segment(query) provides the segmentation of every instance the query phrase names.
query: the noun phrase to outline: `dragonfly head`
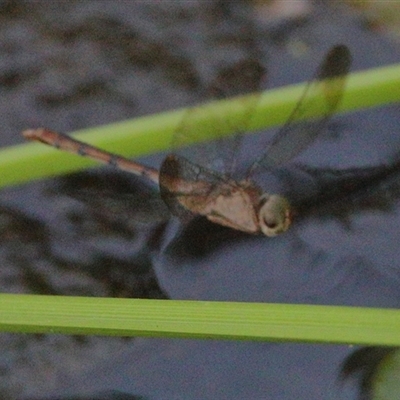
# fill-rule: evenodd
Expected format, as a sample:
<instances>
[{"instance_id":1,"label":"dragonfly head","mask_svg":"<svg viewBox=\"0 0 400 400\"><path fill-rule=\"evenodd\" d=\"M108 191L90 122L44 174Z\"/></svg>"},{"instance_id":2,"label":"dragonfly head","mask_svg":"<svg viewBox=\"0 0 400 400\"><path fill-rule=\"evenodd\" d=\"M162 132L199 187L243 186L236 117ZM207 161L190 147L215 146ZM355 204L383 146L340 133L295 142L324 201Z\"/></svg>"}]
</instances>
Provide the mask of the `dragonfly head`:
<instances>
[{"instance_id":1,"label":"dragonfly head","mask_svg":"<svg viewBox=\"0 0 400 400\"><path fill-rule=\"evenodd\" d=\"M270 237L275 236L286 231L289 227L291 223L291 210L290 205L287 199L278 195L263 194L260 199L260 206L258 215L260 228L263 234Z\"/></svg>"}]
</instances>

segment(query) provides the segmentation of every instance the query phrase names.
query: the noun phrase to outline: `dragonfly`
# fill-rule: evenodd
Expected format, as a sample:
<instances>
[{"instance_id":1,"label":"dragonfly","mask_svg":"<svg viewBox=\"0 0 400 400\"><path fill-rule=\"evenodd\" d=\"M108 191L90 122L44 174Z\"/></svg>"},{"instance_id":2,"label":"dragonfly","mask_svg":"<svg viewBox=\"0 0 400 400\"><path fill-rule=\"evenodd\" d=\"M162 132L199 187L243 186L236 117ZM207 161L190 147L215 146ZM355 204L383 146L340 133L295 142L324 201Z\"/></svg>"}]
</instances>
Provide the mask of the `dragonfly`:
<instances>
[{"instance_id":1,"label":"dragonfly","mask_svg":"<svg viewBox=\"0 0 400 400\"><path fill-rule=\"evenodd\" d=\"M168 207L171 213L185 220L197 215L205 217L211 222L250 234L263 234L271 238L288 230L292 222L294 213L288 199L280 194L272 194L262 190L251 177L261 170L270 170L288 162L312 144L326 126L341 100L351 62L351 53L346 45L337 45L329 49L315 75L308 83L303 94L286 122L273 138L261 156L252 163L244 179L236 180L218 171L204 167L183 156L172 153L166 156L159 170L144 165L124 157L98 148L75 139L67 135L43 128L25 130L22 134L27 139L41 142L61 150L88 157L146 179L159 187L161 197ZM314 120L305 121L301 120L314 93L322 93L325 104L324 112ZM186 118L190 118L189 111Z\"/></svg>"}]
</instances>

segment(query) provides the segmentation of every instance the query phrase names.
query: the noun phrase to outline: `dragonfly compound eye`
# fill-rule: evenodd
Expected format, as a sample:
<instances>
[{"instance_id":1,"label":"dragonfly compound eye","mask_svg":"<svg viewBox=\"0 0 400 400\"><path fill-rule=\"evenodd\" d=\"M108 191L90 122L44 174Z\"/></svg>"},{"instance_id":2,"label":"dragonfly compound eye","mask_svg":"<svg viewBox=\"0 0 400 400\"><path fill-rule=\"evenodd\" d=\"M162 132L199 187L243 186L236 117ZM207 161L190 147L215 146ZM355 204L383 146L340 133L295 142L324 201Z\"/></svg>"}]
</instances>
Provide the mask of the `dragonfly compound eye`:
<instances>
[{"instance_id":1,"label":"dragonfly compound eye","mask_svg":"<svg viewBox=\"0 0 400 400\"><path fill-rule=\"evenodd\" d=\"M289 227L291 223L291 218L290 205L287 199L281 196L264 194L261 198L261 206L259 210L259 224L262 232L267 236L275 236L286 231Z\"/></svg>"}]
</instances>

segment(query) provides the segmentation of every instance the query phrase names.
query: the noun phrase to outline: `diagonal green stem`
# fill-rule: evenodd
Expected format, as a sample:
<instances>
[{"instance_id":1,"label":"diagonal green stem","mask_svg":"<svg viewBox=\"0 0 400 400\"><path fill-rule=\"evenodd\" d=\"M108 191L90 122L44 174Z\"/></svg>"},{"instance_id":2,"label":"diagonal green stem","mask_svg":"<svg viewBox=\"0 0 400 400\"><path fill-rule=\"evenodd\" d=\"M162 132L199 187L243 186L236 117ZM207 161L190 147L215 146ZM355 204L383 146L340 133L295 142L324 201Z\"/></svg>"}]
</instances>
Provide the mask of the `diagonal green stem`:
<instances>
[{"instance_id":1,"label":"diagonal green stem","mask_svg":"<svg viewBox=\"0 0 400 400\"><path fill-rule=\"evenodd\" d=\"M188 109L180 109L117 123L86 129L76 133L79 139L125 156L138 157L154 152L167 150L172 140L172 136ZM26 143L21 145L2 149L0 153L0 186L16 184L36 179L74 171L95 164L91 160L62 153L37 143ZM346 89L338 112L345 112L400 101L400 64L351 74L348 78ZM263 92L248 130L253 131L281 125L286 121L304 91L305 85L301 84ZM221 101L215 101L204 105L202 113L196 113L197 119L192 124L196 129L195 141L208 140L210 114L211 115L219 114L228 119L240 118L241 113L245 113L248 96L243 96ZM227 131L219 130L218 135L229 135L234 124L227 124ZM305 118L315 116L322 111L315 109L304 115Z\"/></svg>"}]
</instances>

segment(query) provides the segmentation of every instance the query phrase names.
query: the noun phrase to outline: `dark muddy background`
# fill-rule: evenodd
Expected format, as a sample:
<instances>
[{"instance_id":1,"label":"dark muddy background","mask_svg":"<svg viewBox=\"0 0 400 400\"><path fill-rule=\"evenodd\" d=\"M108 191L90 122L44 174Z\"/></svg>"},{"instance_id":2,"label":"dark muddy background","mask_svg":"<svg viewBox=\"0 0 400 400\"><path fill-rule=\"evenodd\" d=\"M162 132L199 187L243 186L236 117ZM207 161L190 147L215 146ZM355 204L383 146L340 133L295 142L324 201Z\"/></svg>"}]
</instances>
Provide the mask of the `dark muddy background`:
<instances>
[{"instance_id":1,"label":"dark muddy background","mask_svg":"<svg viewBox=\"0 0 400 400\"><path fill-rule=\"evenodd\" d=\"M178 223L143 225L118 208L111 214L73 199L67 195L86 186L99 193L140 193L148 189L138 179L104 169L2 190L0 197L0 280L1 292L99 296L280 302L395 307L400 305L399 282L399 231L397 156L400 146L398 106L387 107L336 117L318 142L296 159L296 163L268 178L284 190L323 200L310 203L288 234L273 239L235 235L198 220L182 230ZM340 42L349 46L354 57L353 71L400 61L399 45L373 31L362 17L333 2L295 2L304 6L288 20L262 2L240 1L0 1L0 86L1 144L5 146L23 142L19 131L31 127L45 126L66 132L207 101L210 85L221 71L244 59L255 59L269 71L261 87L273 87L309 79L329 47ZM356 382L342 386L336 381L341 364L354 349L338 346L174 340L101 338L1 334L0 339L0 397L6 399L132 399L138 396L148 399L356 399ZM319 195L346 177L336 171L350 168L364 183L355 195L339 191L331 203ZM146 158L147 163L158 167L163 155ZM245 155L252 157L252 137L248 137ZM384 164L394 165L393 169L374 169Z\"/></svg>"}]
</instances>

